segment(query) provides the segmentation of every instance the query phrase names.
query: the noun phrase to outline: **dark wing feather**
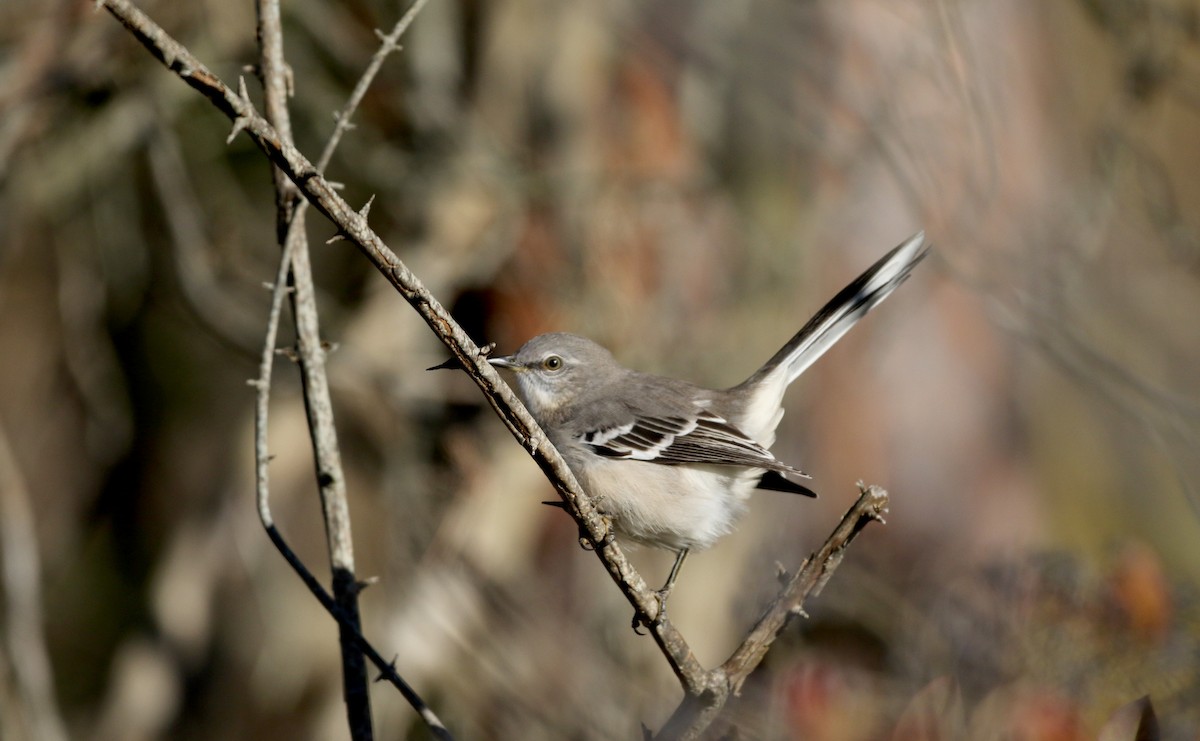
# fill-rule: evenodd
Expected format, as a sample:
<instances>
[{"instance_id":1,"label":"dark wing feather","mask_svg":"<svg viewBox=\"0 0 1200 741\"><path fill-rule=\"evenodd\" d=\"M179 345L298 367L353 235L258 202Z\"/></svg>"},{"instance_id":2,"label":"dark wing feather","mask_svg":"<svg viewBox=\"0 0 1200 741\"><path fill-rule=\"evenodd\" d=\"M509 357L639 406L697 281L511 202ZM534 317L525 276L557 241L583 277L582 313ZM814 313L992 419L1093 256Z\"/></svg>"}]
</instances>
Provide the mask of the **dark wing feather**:
<instances>
[{"instance_id":1,"label":"dark wing feather","mask_svg":"<svg viewBox=\"0 0 1200 741\"><path fill-rule=\"evenodd\" d=\"M765 490L769 490L802 495L816 499L818 495L811 489L786 478L781 474L775 471L767 471L763 475L755 488Z\"/></svg>"},{"instance_id":2,"label":"dark wing feather","mask_svg":"<svg viewBox=\"0 0 1200 741\"><path fill-rule=\"evenodd\" d=\"M619 426L585 432L578 439L597 454L606 457L646 461L669 465L692 464L708 464L751 467L806 477L802 471L778 461L770 452L724 419L706 410L698 409L694 416L634 416L631 421Z\"/></svg>"}]
</instances>

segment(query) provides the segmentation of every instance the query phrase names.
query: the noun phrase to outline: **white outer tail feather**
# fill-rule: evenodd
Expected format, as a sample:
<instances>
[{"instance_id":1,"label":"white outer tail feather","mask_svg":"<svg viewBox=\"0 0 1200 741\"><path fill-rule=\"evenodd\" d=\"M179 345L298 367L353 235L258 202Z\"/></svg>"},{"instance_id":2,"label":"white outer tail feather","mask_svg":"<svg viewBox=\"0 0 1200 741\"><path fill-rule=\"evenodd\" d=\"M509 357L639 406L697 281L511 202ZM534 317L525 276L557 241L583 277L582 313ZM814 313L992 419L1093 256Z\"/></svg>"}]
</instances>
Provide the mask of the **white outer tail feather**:
<instances>
[{"instance_id":1,"label":"white outer tail feather","mask_svg":"<svg viewBox=\"0 0 1200 741\"><path fill-rule=\"evenodd\" d=\"M907 277L912 268L924 253L926 246L924 231L920 231L898 246L882 263L877 265L874 274L856 295L863 301L847 302L813 330L809 336L794 349L788 359L781 363L787 370L785 386L789 385L826 352L864 316L893 292Z\"/></svg>"},{"instance_id":2,"label":"white outer tail feather","mask_svg":"<svg viewBox=\"0 0 1200 741\"><path fill-rule=\"evenodd\" d=\"M906 279L913 268L929 251L924 231L920 231L900 244L846 287L819 311L767 364L744 383L743 387L758 387L741 420L745 432L765 446L770 447L774 440L774 431L784 413L780 404L787 387L824 354L862 318L896 289Z\"/></svg>"}]
</instances>

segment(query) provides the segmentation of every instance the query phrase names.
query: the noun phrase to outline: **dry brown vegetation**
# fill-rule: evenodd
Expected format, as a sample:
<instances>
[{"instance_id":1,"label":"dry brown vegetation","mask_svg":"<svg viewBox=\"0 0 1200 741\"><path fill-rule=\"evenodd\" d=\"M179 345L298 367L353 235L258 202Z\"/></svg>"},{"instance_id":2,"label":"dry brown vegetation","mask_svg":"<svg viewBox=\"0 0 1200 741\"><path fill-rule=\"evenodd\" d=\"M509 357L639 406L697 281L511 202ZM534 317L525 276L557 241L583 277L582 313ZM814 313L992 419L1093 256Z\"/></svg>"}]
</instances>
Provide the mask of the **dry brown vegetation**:
<instances>
[{"instance_id":1,"label":"dry brown vegetation","mask_svg":"<svg viewBox=\"0 0 1200 741\"><path fill-rule=\"evenodd\" d=\"M946 1L761 2L431 0L381 70L326 172L356 207L374 196L369 223L477 340L510 350L541 330L575 330L605 343L628 365L719 386L740 382L851 276L921 226L938 251L901 290L795 385L775 452L813 473L818 502L762 493L737 533L687 563L670 615L705 667L723 660L776 592L775 562L794 568L832 530L861 478L891 491L889 524L867 530L803 620L791 625L713 731L766 739L1127 739L1148 694L1165 739L1197 739L1200 547L1200 223L1200 5L1182 0L973 3ZM0 8L0 468L0 739L348 738L335 626L269 544L254 513L253 388L279 252L271 171L264 156L209 103L156 63L114 18L81 0L7 0ZM360 598L364 631L461 739L629 739L661 726L680 700L679 684L650 639L629 631L630 608L561 511L538 504L554 492L462 374L425 373L447 350L360 254L315 212L306 222L360 578L379 578ZM288 0L282 14L296 147L315 160L348 94L404 5ZM277 357L271 408L272 495L279 527L325 583L329 568L299 379L287 354ZM145 1L141 7L227 83L243 75L261 111L253 3ZM427 737L411 708L383 684L370 689L377 737ZM669 555L638 551L630 557L653 584L669 565Z\"/></svg>"}]
</instances>

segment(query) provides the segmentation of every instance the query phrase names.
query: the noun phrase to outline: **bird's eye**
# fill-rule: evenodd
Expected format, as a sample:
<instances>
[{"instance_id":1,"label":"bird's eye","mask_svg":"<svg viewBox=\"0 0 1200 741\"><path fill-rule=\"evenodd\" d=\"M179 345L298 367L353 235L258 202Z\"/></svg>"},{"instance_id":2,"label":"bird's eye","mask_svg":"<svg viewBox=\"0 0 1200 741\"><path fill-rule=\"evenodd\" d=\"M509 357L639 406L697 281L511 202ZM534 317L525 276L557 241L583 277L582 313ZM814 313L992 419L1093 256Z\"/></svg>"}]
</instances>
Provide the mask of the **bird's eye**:
<instances>
[{"instance_id":1,"label":"bird's eye","mask_svg":"<svg viewBox=\"0 0 1200 741\"><path fill-rule=\"evenodd\" d=\"M551 372L560 370L564 365L562 358L556 355L549 355L543 360L542 365L544 369Z\"/></svg>"}]
</instances>

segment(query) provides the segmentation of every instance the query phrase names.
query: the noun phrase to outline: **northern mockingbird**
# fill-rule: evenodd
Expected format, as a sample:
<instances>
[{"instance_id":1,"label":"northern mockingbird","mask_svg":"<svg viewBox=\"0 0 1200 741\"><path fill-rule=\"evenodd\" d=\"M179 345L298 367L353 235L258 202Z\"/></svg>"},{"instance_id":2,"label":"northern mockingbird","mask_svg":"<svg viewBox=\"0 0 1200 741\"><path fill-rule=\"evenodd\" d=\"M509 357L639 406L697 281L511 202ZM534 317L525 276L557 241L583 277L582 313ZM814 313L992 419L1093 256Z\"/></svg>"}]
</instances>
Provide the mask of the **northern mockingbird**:
<instances>
[{"instance_id":1,"label":"northern mockingbird","mask_svg":"<svg viewBox=\"0 0 1200 741\"><path fill-rule=\"evenodd\" d=\"M707 548L733 528L754 488L763 488L817 496L786 476L809 478L799 469L778 460L770 451L783 412L782 401L786 388L870 310L894 291L929 250L922 231L897 246L828 302L783 348L741 384L721 391L703 388L684 381L639 372L622 367L608 350L583 337L564 333L543 334L530 340L513 355L488 358L491 365L513 372L518 394L594 502L610 520L618 534L641 543L677 552L669 577L659 593L663 606L689 550Z\"/></svg>"}]
</instances>

